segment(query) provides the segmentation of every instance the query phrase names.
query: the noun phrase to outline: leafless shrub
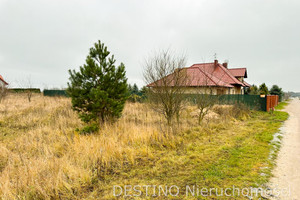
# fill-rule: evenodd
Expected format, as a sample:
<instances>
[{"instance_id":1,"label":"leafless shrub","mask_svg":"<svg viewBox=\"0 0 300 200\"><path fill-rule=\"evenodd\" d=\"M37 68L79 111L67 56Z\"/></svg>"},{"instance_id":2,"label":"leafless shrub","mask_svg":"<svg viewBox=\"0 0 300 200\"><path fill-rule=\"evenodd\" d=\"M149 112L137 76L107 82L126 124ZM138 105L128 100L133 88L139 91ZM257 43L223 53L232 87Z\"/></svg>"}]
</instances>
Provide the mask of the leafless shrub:
<instances>
[{"instance_id":1,"label":"leafless shrub","mask_svg":"<svg viewBox=\"0 0 300 200\"><path fill-rule=\"evenodd\" d=\"M32 89L32 85L31 78L29 77L27 77L26 86L27 88L26 93L28 101L29 102L31 102L32 95L33 93Z\"/></svg>"},{"instance_id":2,"label":"leafless shrub","mask_svg":"<svg viewBox=\"0 0 300 200\"><path fill-rule=\"evenodd\" d=\"M217 102L218 98L218 96L210 94L211 93L202 93L200 92L195 95L194 101L198 109L198 125L199 123L200 125L204 118Z\"/></svg>"},{"instance_id":3,"label":"leafless shrub","mask_svg":"<svg viewBox=\"0 0 300 200\"><path fill-rule=\"evenodd\" d=\"M232 118L242 120L247 119L249 116L250 111L248 107L243 104L237 104L233 105L218 105L213 107L213 111L218 114L224 119L226 120Z\"/></svg>"},{"instance_id":4,"label":"leafless shrub","mask_svg":"<svg viewBox=\"0 0 300 200\"><path fill-rule=\"evenodd\" d=\"M18 86L22 91L21 92L25 94L27 95L24 95L24 98L27 98L28 102L31 102L33 94L33 87L31 79L31 76L27 76L26 78L22 79L16 81Z\"/></svg>"},{"instance_id":5,"label":"leafless shrub","mask_svg":"<svg viewBox=\"0 0 300 200\"><path fill-rule=\"evenodd\" d=\"M183 86L187 86L188 79L186 71L183 67L185 64L185 57L176 56L172 55L169 51L161 51L146 61L144 71L144 78L149 88L147 96L148 97L148 101L152 109L164 116L169 126L172 125L173 120L176 116L178 123L180 114L183 108L183 102L185 98L185 90Z\"/></svg>"},{"instance_id":6,"label":"leafless shrub","mask_svg":"<svg viewBox=\"0 0 300 200\"><path fill-rule=\"evenodd\" d=\"M243 120L249 118L250 108L245 105L241 103L237 104L236 103L233 107L233 114L234 114L233 116L237 119Z\"/></svg>"},{"instance_id":7,"label":"leafless shrub","mask_svg":"<svg viewBox=\"0 0 300 200\"><path fill-rule=\"evenodd\" d=\"M206 68L202 68L198 70L200 70L202 74L201 79L196 80L196 83L197 81L199 86L200 87L196 88L194 98L193 100L196 105L198 109L198 124L200 125L202 122L204 118L212 109L214 105L218 103L218 99L219 97L218 95L214 95L213 88L210 83L214 75L213 73L206 72ZM221 80L221 78L219 78L216 83L218 85ZM214 77L215 79L218 77Z\"/></svg>"}]
</instances>

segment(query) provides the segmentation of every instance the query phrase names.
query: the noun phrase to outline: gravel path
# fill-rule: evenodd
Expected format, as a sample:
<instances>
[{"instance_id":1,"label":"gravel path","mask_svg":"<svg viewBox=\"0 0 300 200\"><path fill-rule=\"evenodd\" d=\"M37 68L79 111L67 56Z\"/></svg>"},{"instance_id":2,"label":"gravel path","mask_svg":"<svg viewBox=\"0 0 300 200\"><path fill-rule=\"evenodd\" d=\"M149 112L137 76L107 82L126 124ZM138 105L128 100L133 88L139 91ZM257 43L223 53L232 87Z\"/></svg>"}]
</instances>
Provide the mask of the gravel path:
<instances>
[{"instance_id":1,"label":"gravel path","mask_svg":"<svg viewBox=\"0 0 300 200\"><path fill-rule=\"evenodd\" d=\"M282 145L278 155L277 161L277 165L273 171L274 177L270 181L270 188L272 188L274 193L278 195L278 197L274 197L270 199L274 199L293 200L300 199L300 101L298 98L292 100L285 110L289 113L290 117L285 123L283 129L284 134L282 140ZM280 196L278 194L280 190Z\"/></svg>"}]
</instances>

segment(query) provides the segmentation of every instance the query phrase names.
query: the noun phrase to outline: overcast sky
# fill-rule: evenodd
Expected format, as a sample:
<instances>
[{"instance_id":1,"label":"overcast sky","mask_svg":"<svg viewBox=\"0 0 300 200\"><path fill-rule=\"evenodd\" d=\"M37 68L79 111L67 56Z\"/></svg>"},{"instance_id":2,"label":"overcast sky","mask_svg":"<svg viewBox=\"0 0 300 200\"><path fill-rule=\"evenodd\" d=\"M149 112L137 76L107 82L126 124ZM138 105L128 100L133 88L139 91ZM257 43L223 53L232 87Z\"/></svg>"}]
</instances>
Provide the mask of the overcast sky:
<instances>
[{"instance_id":1,"label":"overcast sky","mask_svg":"<svg viewBox=\"0 0 300 200\"><path fill-rule=\"evenodd\" d=\"M248 71L248 83L253 84L260 84L265 81L268 86L277 84L286 91L300 91L300 65L300 13L300 0L172 0L168 1L160 0L118 0L105 1L95 0L0 0L0 74L14 87L22 86L29 77L34 87L50 88L55 87L65 87L68 80L68 69L78 69L84 62L89 50L97 40L101 40L115 56L117 63L123 62L126 66L127 76L130 83L136 83L140 86L144 85L142 76L143 62L151 52L168 48L187 55L187 66L197 63L206 62L213 62L215 52L219 61L229 60L229 67L246 67Z\"/></svg>"}]
</instances>

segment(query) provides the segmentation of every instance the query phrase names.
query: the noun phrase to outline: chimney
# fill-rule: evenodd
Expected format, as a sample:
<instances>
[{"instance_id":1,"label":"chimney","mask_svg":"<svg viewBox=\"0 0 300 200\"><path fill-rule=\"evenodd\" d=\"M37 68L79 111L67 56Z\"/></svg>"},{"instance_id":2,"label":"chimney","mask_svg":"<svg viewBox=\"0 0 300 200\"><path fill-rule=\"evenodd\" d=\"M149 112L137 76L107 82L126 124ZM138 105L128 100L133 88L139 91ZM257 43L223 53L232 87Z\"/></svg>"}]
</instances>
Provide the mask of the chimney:
<instances>
[{"instance_id":1,"label":"chimney","mask_svg":"<svg viewBox=\"0 0 300 200\"><path fill-rule=\"evenodd\" d=\"M216 68L218 64L218 60L216 58L214 61L214 65Z\"/></svg>"},{"instance_id":2,"label":"chimney","mask_svg":"<svg viewBox=\"0 0 300 200\"><path fill-rule=\"evenodd\" d=\"M228 68L228 63L226 62L225 61L222 65L226 68Z\"/></svg>"}]
</instances>

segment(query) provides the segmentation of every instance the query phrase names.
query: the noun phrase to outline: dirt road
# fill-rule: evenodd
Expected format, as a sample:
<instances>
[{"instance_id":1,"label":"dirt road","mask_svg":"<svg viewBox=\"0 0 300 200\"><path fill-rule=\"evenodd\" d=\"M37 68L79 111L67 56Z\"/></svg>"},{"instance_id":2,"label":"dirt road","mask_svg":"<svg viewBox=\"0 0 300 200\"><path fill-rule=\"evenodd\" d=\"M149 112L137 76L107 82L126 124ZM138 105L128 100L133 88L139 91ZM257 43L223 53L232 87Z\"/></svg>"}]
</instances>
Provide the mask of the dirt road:
<instances>
[{"instance_id":1,"label":"dirt road","mask_svg":"<svg viewBox=\"0 0 300 200\"><path fill-rule=\"evenodd\" d=\"M273 172L274 176L270 182L270 187L274 190L280 191L282 193L278 196L270 199L276 199L293 200L300 199L300 101L297 97L297 99L292 100L285 110L289 113L290 117L285 123L283 129L283 133L282 144L277 160L277 165ZM279 194L278 192L275 194Z\"/></svg>"}]
</instances>

